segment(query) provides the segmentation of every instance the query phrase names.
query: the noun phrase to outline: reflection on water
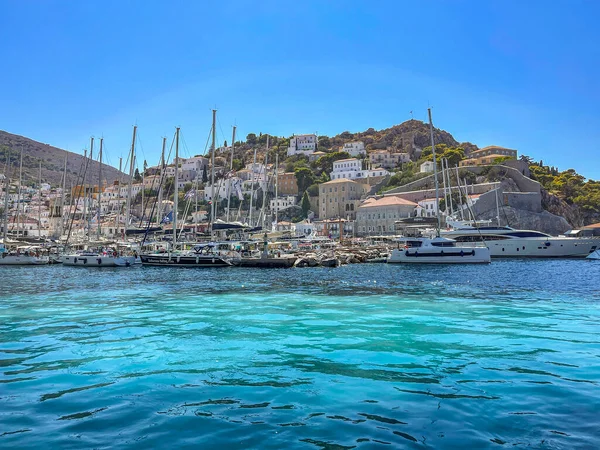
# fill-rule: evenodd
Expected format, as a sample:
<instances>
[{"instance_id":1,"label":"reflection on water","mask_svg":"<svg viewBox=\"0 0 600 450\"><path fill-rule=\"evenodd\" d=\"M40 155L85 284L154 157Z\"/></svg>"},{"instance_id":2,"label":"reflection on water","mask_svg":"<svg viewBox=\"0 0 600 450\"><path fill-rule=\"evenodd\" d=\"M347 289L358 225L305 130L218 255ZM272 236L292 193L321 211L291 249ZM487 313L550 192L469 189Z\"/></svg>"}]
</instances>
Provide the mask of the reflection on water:
<instances>
[{"instance_id":1,"label":"reflection on water","mask_svg":"<svg viewBox=\"0 0 600 450\"><path fill-rule=\"evenodd\" d=\"M595 448L600 417L599 265L584 261L495 261L487 267L415 267L372 265L286 270L221 269L187 270L148 268L90 270L65 267L1 268L5 287L0 295L0 447L180 447L344 449L390 447L478 448L500 446L546 448Z\"/></svg>"}]
</instances>

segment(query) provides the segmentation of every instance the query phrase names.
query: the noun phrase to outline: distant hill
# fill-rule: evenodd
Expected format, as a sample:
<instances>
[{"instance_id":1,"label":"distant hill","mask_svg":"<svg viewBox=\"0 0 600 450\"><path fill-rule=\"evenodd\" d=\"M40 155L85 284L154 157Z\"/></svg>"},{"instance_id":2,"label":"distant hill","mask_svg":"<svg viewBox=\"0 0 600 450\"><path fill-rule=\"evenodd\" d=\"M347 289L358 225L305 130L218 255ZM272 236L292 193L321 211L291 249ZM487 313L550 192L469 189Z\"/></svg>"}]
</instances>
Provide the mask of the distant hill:
<instances>
[{"instance_id":1,"label":"distant hill","mask_svg":"<svg viewBox=\"0 0 600 450\"><path fill-rule=\"evenodd\" d=\"M38 181L39 174L39 159L42 163L42 181L55 186L61 186L62 180L65 154L68 154L67 163L67 183L75 183L77 175L84 160L84 156L70 152L17 135L0 130L0 174L5 171L7 155L10 150L12 170L10 176L13 180L18 177L19 157L21 149L23 150L23 179L25 184ZM102 178L110 184L117 179L128 180L127 176L111 166L102 164ZM98 183L99 170L98 163L89 163L85 179L92 183ZM95 158L99 148L95 145Z\"/></svg>"},{"instance_id":2,"label":"distant hill","mask_svg":"<svg viewBox=\"0 0 600 450\"><path fill-rule=\"evenodd\" d=\"M430 145L430 133L428 123L413 119L385 129L377 130L370 128L365 131L353 133L345 131L333 137L325 136L318 136L318 150L326 152L340 151L345 143L353 141L363 141L368 151L383 149L409 153L414 161L419 158L420 150ZM258 148L259 162L264 156L266 140L266 135L258 135L250 133L245 141L237 141L236 146L236 158L243 162L248 163L252 161L255 147ZM467 155L471 152L478 149L478 146L469 142L459 142L447 131L434 127L434 139L436 144L445 144L451 147L462 147ZM270 149L280 149L282 156L286 155L284 151L289 145L290 137L284 137L270 136Z\"/></svg>"},{"instance_id":3,"label":"distant hill","mask_svg":"<svg viewBox=\"0 0 600 450\"><path fill-rule=\"evenodd\" d=\"M352 133L346 131L329 139L330 143L333 147L342 146L344 143L357 140L363 141L367 150L390 149L407 152L412 155L416 149L421 149L431 145L430 133L428 124L418 120L413 119L391 127L386 129L378 130L370 128L364 132ZM434 139L436 144L445 144L452 147L460 146L464 148L467 154L479 147L468 142L460 143L448 132L434 127Z\"/></svg>"}]
</instances>

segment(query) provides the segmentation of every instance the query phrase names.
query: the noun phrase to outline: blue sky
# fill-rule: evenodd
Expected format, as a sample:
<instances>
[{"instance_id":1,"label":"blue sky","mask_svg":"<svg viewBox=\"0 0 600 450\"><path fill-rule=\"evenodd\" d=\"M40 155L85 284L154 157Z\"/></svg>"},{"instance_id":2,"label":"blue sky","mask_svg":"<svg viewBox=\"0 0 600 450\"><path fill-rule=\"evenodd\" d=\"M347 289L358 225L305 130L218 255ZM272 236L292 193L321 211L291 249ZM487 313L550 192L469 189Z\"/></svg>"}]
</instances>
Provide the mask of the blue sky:
<instances>
[{"instance_id":1,"label":"blue sky","mask_svg":"<svg viewBox=\"0 0 600 450\"><path fill-rule=\"evenodd\" d=\"M432 106L435 125L452 133L458 141L469 141L481 146L495 144L509 147L562 169L573 168L589 178L600 179L599 76L600 57L599 2L571 0L541 1L480 0L380 1L196 1L112 0L75 2L64 0L26 1L0 0L0 54L4 63L0 72L0 128L79 153L89 144L89 136L104 137L109 162L117 166L119 156L126 156L133 124L139 125L139 158L157 164L162 135L172 137L175 126L180 126L185 140L184 156L205 152L213 106L218 110L218 140L231 140L231 127L235 122L242 137L251 132L284 135L314 132L331 135L346 131L386 128L409 119L411 109L416 119L425 119L427 106Z\"/></svg>"}]
</instances>

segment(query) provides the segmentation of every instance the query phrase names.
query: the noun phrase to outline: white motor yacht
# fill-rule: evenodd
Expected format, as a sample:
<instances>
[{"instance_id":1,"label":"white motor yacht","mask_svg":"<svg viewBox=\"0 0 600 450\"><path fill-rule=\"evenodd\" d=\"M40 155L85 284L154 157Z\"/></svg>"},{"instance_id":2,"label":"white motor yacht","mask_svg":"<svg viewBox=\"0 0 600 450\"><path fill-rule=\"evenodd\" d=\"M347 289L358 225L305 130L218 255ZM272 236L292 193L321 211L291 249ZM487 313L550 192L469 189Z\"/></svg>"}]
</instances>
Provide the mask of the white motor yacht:
<instances>
[{"instance_id":1,"label":"white motor yacht","mask_svg":"<svg viewBox=\"0 0 600 450\"><path fill-rule=\"evenodd\" d=\"M482 227L466 227L441 232L442 236L453 239L460 245L470 245L475 242L484 242L490 250L492 257L585 257L592 253L600 247L600 240L592 238L561 237L554 237L542 232L530 230L520 230L509 227L486 226Z\"/></svg>"},{"instance_id":2,"label":"white motor yacht","mask_svg":"<svg viewBox=\"0 0 600 450\"><path fill-rule=\"evenodd\" d=\"M399 240L398 247L392 251L387 261L389 263L406 263L429 264L460 264L477 263L482 264L491 262L490 251L484 246L459 247L454 240L442 237L436 237L432 238L406 238Z\"/></svg>"}]
</instances>

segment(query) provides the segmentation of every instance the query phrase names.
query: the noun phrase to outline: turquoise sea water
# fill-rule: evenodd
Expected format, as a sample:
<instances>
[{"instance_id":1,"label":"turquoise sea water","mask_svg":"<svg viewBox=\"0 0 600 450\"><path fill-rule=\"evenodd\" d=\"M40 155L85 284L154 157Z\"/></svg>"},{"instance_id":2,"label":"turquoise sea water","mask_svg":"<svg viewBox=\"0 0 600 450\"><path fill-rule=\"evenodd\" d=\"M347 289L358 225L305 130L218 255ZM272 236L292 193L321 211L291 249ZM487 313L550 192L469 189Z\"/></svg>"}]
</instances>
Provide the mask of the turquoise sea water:
<instances>
[{"instance_id":1,"label":"turquoise sea water","mask_svg":"<svg viewBox=\"0 0 600 450\"><path fill-rule=\"evenodd\" d=\"M130 269L92 269L65 267L0 267L0 448L297 448L301 449L400 448L598 448L600 440L600 262L580 260L557 261L495 260L490 266L450 267L416 267L380 264L291 270L134 268Z\"/></svg>"}]
</instances>

